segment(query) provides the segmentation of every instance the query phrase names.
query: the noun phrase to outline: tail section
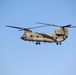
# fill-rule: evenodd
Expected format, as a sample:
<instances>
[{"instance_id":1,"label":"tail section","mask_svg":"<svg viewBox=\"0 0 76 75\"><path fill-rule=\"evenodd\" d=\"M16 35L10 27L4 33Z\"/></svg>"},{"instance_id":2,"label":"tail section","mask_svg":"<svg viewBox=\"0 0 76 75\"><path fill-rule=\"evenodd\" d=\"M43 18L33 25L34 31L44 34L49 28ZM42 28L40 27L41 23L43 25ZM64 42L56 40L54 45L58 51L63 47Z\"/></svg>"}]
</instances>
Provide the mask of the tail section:
<instances>
[{"instance_id":1,"label":"tail section","mask_svg":"<svg viewBox=\"0 0 76 75\"><path fill-rule=\"evenodd\" d=\"M56 30L54 34L55 34L55 37L58 42L61 41L66 40L64 39L68 38L68 29L66 28L60 28Z\"/></svg>"}]
</instances>

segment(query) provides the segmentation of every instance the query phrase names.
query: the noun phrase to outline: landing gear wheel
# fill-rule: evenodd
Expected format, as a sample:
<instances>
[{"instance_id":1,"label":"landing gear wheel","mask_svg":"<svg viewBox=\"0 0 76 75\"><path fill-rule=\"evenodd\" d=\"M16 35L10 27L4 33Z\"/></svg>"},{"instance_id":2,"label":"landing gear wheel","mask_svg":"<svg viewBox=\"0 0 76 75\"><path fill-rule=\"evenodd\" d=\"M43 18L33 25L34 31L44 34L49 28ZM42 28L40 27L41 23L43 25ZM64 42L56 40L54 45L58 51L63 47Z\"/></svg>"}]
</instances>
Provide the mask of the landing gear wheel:
<instances>
[{"instance_id":1,"label":"landing gear wheel","mask_svg":"<svg viewBox=\"0 0 76 75\"><path fill-rule=\"evenodd\" d=\"M63 44L60 42L59 44L57 41L56 45L57 45L61 44L59 45Z\"/></svg>"},{"instance_id":2,"label":"landing gear wheel","mask_svg":"<svg viewBox=\"0 0 76 75\"><path fill-rule=\"evenodd\" d=\"M36 45L40 45L41 43L40 42L36 42Z\"/></svg>"},{"instance_id":3,"label":"landing gear wheel","mask_svg":"<svg viewBox=\"0 0 76 75\"><path fill-rule=\"evenodd\" d=\"M62 44L60 41L60 46Z\"/></svg>"},{"instance_id":4,"label":"landing gear wheel","mask_svg":"<svg viewBox=\"0 0 76 75\"><path fill-rule=\"evenodd\" d=\"M36 41L36 45L38 45L38 43Z\"/></svg>"},{"instance_id":5,"label":"landing gear wheel","mask_svg":"<svg viewBox=\"0 0 76 75\"><path fill-rule=\"evenodd\" d=\"M58 45L58 42L55 44Z\"/></svg>"}]
</instances>

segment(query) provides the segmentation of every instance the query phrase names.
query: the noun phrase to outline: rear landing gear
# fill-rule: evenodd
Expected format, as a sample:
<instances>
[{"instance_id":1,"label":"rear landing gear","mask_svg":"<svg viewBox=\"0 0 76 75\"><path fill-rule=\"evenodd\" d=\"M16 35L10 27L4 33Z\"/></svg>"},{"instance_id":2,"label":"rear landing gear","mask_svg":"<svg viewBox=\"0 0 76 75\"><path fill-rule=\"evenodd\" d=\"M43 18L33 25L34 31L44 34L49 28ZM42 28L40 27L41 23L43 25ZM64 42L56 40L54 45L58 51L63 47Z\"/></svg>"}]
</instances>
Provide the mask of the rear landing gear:
<instances>
[{"instance_id":1,"label":"rear landing gear","mask_svg":"<svg viewBox=\"0 0 76 75\"><path fill-rule=\"evenodd\" d=\"M55 44L58 45L58 42Z\"/></svg>"},{"instance_id":2,"label":"rear landing gear","mask_svg":"<svg viewBox=\"0 0 76 75\"><path fill-rule=\"evenodd\" d=\"M62 44L60 41L60 46Z\"/></svg>"},{"instance_id":3,"label":"rear landing gear","mask_svg":"<svg viewBox=\"0 0 76 75\"><path fill-rule=\"evenodd\" d=\"M61 45L63 43L59 42L59 44L57 41L56 45Z\"/></svg>"}]
</instances>

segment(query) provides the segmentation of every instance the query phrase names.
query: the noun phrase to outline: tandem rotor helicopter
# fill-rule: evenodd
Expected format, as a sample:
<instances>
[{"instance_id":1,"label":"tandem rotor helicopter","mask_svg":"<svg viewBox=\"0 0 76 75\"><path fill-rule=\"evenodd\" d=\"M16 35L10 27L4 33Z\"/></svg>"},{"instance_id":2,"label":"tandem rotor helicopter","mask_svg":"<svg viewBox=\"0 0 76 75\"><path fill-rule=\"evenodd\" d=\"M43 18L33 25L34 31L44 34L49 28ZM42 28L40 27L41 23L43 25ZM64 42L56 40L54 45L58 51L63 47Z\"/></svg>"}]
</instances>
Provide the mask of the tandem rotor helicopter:
<instances>
[{"instance_id":1,"label":"tandem rotor helicopter","mask_svg":"<svg viewBox=\"0 0 76 75\"><path fill-rule=\"evenodd\" d=\"M41 43L42 42L47 43L45 42L50 43L56 43L56 45L61 45L63 41L67 39L68 37L68 28L76 28L76 26L71 26L71 24L65 25L66 26L61 26L50 24L38 22L35 23L42 24L45 26L40 26L28 28L24 28L20 27L12 26L7 25L6 27L9 27L19 29L19 31L25 30L24 31L24 33L22 37L21 35L21 39L27 41L33 41L34 42L35 40L36 44L36 45L40 45ZM47 34L35 32L33 32L29 29L41 28L42 27L46 27L49 26L59 27L58 30L57 28L53 34Z\"/></svg>"}]
</instances>

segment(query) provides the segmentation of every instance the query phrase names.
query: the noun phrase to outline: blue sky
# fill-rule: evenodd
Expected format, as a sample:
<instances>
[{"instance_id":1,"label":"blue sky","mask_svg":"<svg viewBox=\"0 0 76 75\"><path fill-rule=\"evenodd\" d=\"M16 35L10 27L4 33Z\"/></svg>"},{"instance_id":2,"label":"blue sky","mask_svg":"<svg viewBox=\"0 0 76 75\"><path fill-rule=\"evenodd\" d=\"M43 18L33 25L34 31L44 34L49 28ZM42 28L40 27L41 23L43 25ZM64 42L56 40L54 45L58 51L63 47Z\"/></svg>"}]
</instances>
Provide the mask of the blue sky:
<instances>
[{"instance_id":1,"label":"blue sky","mask_svg":"<svg viewBox=\"0 0 76 75\"><path fill-rule=\"evenodd\" d=\"M38 26L39 25L34 22L44 22L52 24L60 25L64 25L71 24L75 26L76 26L76 1L74 0L0 0L0 75L76 75L76 40L76 32L75 34L76 29L69 29L69 38L62 43L62 45L51 44L45 43L47 44L42 43L41 45L37 46L36 47L35 43L30 42L26 42L20 39L20 38L23 34L23 30L22 32L20 32L15 29L8 28L4 27L7 25L11 25L23 27L29 28L28 27ZM47 27L45 28L35 29L31 31L38 32L49 33L53 33L56 28L54 27Z\"/></svg>"}]
</instances>

